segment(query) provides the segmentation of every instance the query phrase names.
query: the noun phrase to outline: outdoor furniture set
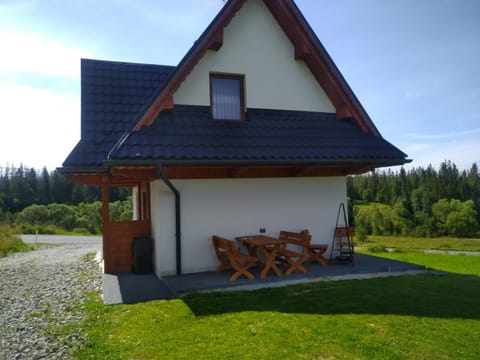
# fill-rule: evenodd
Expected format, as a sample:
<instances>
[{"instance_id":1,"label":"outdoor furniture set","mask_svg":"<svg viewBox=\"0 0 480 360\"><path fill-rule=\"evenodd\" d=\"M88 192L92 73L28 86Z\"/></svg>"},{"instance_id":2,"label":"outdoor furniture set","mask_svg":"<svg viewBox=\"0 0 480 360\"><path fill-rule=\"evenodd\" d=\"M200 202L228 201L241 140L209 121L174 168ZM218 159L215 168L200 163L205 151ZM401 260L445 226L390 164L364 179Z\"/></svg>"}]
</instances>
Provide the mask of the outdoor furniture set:
<instances>
[{"instance_id":1,"label":"outdoor furniture set","mask_svg":"<svg viewBox=\"0 0 480 360\"><path fill-rule=\"evenodd\" d=\"M311 244L311 236L307 229L299 233L284 231L280 231L278 238L273 237L261 234L236 237L236 240L242 245L246 247L248 254L242 253L237 247L235 241L216 235L212 235L212 240L216 254L221 264L217 267L217 272L223 271L226 268L233 268L235 271L229 281L236 281L240 275L244 275L249 279L253 279L254 275L249 270L254 264L263 269L260 274L260 278L264 279L269 271L273 270L277 276L281 276L282 272L278 265L282 265L286 267L285 275L290 275L297 270L304 273L308 273L304 265L316 261L323 266L328 262L323 256L327 249L328 245L318 244Z\"/></svg>"}]
</instances>

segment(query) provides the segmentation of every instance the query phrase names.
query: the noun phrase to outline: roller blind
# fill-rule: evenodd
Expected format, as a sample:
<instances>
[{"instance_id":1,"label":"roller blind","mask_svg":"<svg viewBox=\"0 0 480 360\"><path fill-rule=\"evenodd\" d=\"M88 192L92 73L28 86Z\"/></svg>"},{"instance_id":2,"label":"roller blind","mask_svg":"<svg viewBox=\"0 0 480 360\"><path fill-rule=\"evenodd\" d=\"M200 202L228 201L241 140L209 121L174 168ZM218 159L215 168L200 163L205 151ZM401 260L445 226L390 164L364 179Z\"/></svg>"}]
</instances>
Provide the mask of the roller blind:
<instances>
[{"instance_id":1,"label":"roller blind","mask_svg":"<svg viewBox=\"0 0 480 360\"><path fill-rule=\"evenodd\" d=\"M213 116L215 119L232 120L242 120L242 79L233 77L224 77L212 75L211 78L211 96Z\"/></svg>"}]
</instances>

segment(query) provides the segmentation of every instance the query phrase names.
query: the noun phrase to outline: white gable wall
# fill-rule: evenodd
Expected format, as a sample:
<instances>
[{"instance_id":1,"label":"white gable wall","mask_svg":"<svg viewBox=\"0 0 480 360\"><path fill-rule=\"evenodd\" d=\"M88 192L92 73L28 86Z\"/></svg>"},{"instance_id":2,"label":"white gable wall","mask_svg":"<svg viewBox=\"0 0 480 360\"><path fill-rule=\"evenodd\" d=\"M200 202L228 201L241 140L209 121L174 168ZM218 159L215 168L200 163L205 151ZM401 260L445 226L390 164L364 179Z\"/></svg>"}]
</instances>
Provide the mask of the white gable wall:
<instances>
[{"instance_id":1,"label":"white gable wall","mask_svg":"<svg viewBox=\"0 0 480 360\"><path fill-rule=\"evenodd\" d=\"M295 60L293 46L268 9L261 0L248 0L224 30L223 46L217 51L209 50L182 84L174 95L174 104L210 105L209 72L218 72L245 75L245 86L246 106L252 108L263 108L289 110L329 112L334 113L335 109L323 90L313 76L303 60Z\"/></svg>"},{"instance_id":2,"label":"white gable wall","mask_svg":"<svg viewBox=\"0 0 480 360\"><path fill-rule=\"evenodd\" d=\"M172 180L181 195L182 273L189 273L216 269L218 265L210 237L216 234L232 239L236 236L260 233L259 228L266 228L268 235L277 236L280 230L298 231L309 229L313 236L313 242L331 244L339 204L346 201L346 177L313 177L309 178L240 179ZM174 104L210 106L209 73L241 74L245 76L245 102L247 108L261 108L326 112L335 113L334 107L303 61L294 59L294 47L261 0L248 0L224 30L223 46L217 51L208 51L174 94ZM155 243L155 270L158 276L176 274L175 217L174 194L159 180L151 183L152 233Z\"/></svg>"},{"instance_id":3,"label":"white gable wall","mask_svg":"<svg viewBox=\"0 0 480 360\"><path fill-rule=\"evenodd\" d=\"M219 263L215 256L210 236L216 234L232 239L236 236L254 234L258 234L260 228L266 228L266 235L278 236L280 230L298 231L309 229L315 243L331 244L339 203L346 201L346 177L314 177L308 178L243 179L177 180L171 181L181 194L182 267L184 274L215 269ZM158 276L174 274L176 270L175 235L175 221L174 194L160 181L155 181L152 185L152 227L155 244L155 269Z\"/></svg>"}]
</instances>

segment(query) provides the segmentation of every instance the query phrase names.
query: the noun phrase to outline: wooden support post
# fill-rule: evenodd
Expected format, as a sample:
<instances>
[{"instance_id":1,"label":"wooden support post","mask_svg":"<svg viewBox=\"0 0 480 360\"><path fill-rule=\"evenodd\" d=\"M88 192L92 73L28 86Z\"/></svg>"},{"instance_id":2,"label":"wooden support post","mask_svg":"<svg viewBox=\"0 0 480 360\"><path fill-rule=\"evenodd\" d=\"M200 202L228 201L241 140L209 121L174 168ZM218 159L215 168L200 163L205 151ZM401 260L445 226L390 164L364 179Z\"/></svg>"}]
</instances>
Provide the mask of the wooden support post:
<instances>
[{"instance_id":1,"label":"wooden support post","mask_svg":"<svg viewBox=\"0 0 480 360\"><path fill-rule=\"evenodd\" d=\"M110 230L109 227L109 176L105 174L102 178L101 190L102 198L102 245L103 249L104 271L106 272L110 272L110 260L109 237Z\"/></svg>"}]
</instances>

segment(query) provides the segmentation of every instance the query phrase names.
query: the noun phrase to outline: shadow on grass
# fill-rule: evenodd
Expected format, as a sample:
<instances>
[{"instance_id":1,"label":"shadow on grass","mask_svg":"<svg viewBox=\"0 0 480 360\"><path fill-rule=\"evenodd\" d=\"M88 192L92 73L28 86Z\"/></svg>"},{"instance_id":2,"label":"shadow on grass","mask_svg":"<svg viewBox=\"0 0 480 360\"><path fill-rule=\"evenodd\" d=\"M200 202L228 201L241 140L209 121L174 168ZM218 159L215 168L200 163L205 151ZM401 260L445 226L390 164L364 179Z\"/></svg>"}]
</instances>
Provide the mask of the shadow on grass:
<instances>
[{"instance_id":1,"label":"shadow on grass","mask_svg":"<svg viewBox=\"0 0 480 360\"><path fill-rule=\"evenodd\" d=\"M184 300L196 316L204 316L249 311L261 312L266 311L271 312L317 314L358 314L403 315L423 317L480 319L480 276L450 274L441 276L424 275L384 278L314 283L253 291L199 293L186 296Z\"/></svg>"}]
</instances>

